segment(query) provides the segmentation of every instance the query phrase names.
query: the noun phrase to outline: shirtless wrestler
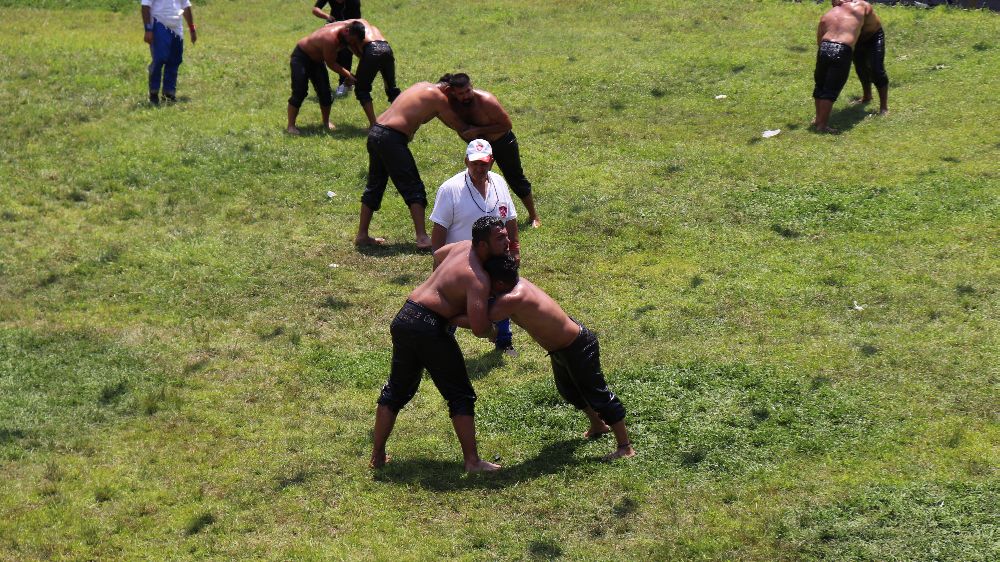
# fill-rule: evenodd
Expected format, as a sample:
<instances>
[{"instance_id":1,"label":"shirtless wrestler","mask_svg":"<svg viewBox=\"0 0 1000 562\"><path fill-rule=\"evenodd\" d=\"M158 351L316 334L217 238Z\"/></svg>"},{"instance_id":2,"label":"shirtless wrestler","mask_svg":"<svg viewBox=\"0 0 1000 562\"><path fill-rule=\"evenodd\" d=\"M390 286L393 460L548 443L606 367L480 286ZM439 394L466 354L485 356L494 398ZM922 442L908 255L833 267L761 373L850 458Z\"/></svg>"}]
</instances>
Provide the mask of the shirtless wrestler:
<instances>
[{"instance_id":1,"label":"shirtless wrestler","mask_svg":"<svg viewBox=\"0 0 1000 562\"><path fill-rule=\"evenodd\" d=\"M834 133L840 132L828 126L833 104L838 97L849 76L852 62L852 52L867 18L873 13L870 5L865 2L852 2L848 0L830 0L833 7L821 17L817 31L818 52L814 76L815 85L813 93L816 115L812 123L817 132Z\"/></svg>"},{"instance_id":2,"label":"shirtless wrestler","mask_svg":"<svg viewBox=\"0 0 1000 562\"><path fill-rule=\"evenodd\" d=\"M401 94L396 84L395 73L395 61L392 49L379 29L364 19L355 19L347 22L347 42L351 50L360 59L355 74L357 80L355 91L355 97L361 105L371 127L376 121L371 95L372 86L377 73L381 73L386 96L390 104Z\"/></svg>"},{"instance_id":3,"label":"shirtless wrestler","mask_svg":"<svg viewBox=\"0 0 1000 562\"><path fill-rule=\"evenodd\" d=\"M343 22L337 22L322 27L306 37L299 40L291 55L290 61L292 94L288 101L287 116L287 132L296 136L302 132L296 127L296 121L299 110L308 93L308 83L311 82L318 98L324 127L332 130L336 127L329 122L329 117L333 96L328 76L324 64L344 78L345 82L352 85L356 82L354 76L337 62L338 52L347 45L345 33L347 25Z\"/></svg>"},{"instance_id":4,"label":"shirtless wrestler","mask_svg":"<svg viewBox=\"0 0 1000 562\"><path fill-rule=\"evenodd\" d=\"M464 73L444 75L439 81L449 84L453 93L452 100L452 107L462 119L472 126L459 136L467 142L480 138L486 139L492 145L494 158L508 185L522 201L527 209L532 227L536 228L540 226L540 219L535 207L532 192L532 185L525 175L521 163L518 141L512 130L512 123L508 114L494 95L484 90L473 89L470 77Z\"/></svg>"},{"instance_id":5,"label":"shirtless wrestler","mask_svg":"<svg viewBox=\"0 0 1000 562\"><path fill-rule=\"evenodd\" d=\"M410 293L406 302L390 325L393 349L390 375L379 396L373 433L373 448L370 463L371 468L381 468L389 459L385 447L400 409L413 399L425 367L434 384L447 402L454 429L462 449L465 470L471 472L494 471L501 467L479 458L475 434L474 413L475 392L468 377L461 351L449 327L448 319L462 314L476 336L495 340L495 328L487 316L487 302L490 291L490 281L481 264L490 257L507 253L509 239L501 219L485 216L474 224L472 240L459 242L442 247L435 255L435 269L429 278Z\"/></svg>"},{"instance_id":6,"label":"shirtless wrestler","mask_svg":"<svg viewBox=\"0 0 1000 562\"><path fill-rule=\"evenodd\" d=\"M436 117L462 135L468 127L452 108L450 102L450 86L442 83L419 82L408 88L399 95L386 111L377 118L368 133L367 148L369 156L369 168L367 184L362 197L358 232L354 241L357 246L383 244L385 239L369 236L369 227L374 213L379 210L387 183L390 178L409 208L414 227L418 249L430 249L432 245L425 226L426 190L408 144L420 126Z\"/></svg>"},{"instance_id":7,"label":"shirtless wrestler","mask_svg":"<svg viewBox=\"0 0 1000 562\"><path fill-rule=\"evenodd\" d=\"M617 443L616 450L605 456L605 460L631 457L637 454L630 442L624 420L625 409L620 400L608 387L601 369L598 342L595 335L585 327L568 316L558 304L540 288L518 275L519 264L508 255L488 258L483 267L490 276L492 293L498 297L488 310L491 322L508 317L527 332L542 348L549 352L557 390L566 400L585 413L590 421L590 428L583 434L587 438L597 438L610 431L614 433ZM452 323L464 325L465 319L458 316Z\"/></svg>"},{"instance_id":8,"label":"shirtless wrestler","mask_svg":"<svg viewBox=\"0 0 1000 562\"><path fill-rule=\"evenodd\" d=\"M863 96L854 102L867 105L872 99L872 84L874 84L879 96L880 105L879 114L884 115L888 114L888 88L889 80L885 67L885 35L881 20L874 11L870 4L861 0L853 0L857 4L867 4L871 9L866 16L860 35L855 47L853 59L855 70L863 89Z\"/></svg>"}]
</instances>

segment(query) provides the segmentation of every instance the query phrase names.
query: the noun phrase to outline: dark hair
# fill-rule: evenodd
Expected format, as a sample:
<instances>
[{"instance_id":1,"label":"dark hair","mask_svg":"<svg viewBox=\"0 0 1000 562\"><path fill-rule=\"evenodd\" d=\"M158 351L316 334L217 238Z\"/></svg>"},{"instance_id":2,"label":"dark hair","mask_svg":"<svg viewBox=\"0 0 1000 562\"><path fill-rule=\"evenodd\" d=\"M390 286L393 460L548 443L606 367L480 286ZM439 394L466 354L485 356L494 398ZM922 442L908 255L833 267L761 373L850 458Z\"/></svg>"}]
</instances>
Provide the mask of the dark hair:
<instances>
[{"instance_id":1,"label":"dark hair","mask_svg":"<svg viewBox=\"0 0 1000 562\"><path fill-rule=\"evenodd\" d=\"M518 273L519 265L511 256L507 255L491 257L484 262L483 266L486 271L494 282L505 282L512 286L517 284L519 277Z\"/></svg>"},{"instance_id":2,"label":"dark hair","mask_svg":"<svg viewBox=\"0 0 1000 562\"><path fill-rule=\"evenodd\" d=\"M355 21L347 26L348 35L354 37L359 40L363 40L365 36L366 30L364 24L359 21Z\"/></svg>"},{"instance_id":3,"label":"dark hair","mask_svg":"<svg viewBox=\"0 0 1000 562\"><path fill-rule=\"evenodd\" d=\"M471 79L466 73L456 73L454 74L445 74L437 81L440 83L444 83L453 88L463 88L471 84Z\"/></svg>"},{"instance_id":4,"label":"dark hair","mask_svg":"<svg viewBox=\"0 0 1000 562\"><path fill-rule=\"evenodd\" d=\"M480 242L488 242L493 228L498 227L503 228L504 224L502 220L497 217L487 215L476 220L472 228L472 236L473 248Z\"/></svg>"}]
</instances>

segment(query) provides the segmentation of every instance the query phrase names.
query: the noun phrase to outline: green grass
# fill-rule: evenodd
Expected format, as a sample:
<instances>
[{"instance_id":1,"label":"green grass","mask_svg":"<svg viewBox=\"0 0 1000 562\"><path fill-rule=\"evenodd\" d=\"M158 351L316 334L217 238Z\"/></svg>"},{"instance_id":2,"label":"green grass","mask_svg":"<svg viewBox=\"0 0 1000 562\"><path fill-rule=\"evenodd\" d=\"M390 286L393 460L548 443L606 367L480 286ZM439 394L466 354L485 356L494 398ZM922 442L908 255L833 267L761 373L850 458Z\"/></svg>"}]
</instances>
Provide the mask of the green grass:
<instances>
[{"instance_id":1,"label":"green grass","mask_svg":"<svg viewBox=\"0 0 1000 562\"><path fill-rule=\"evenodd\" d=\"M150 108L144 98L146 51L135 2L0 2L0 331L0 559L262 558L267 559L746 559L996 560L1000 253L1000 140L994 91L1000 91L1000 19L991 12L876 6L887 30L891 115L875 119L845 103L861 90L853 77L833 110L840 137L809 133L815 25L825 6L775 1L488 2L365 0L365 14L393 43L401 85L462 69L501 99L513 119L544 227L522 232L523 272L599 335L608 382L625 404L638 458L610 465L596 461L612 444L583 441L584 417L558 399L546 355L519 332L520 359L499 359L467 333L459 336L476 389L480 451L506 466L495 479L465 476L445 406L429 380L401 415L389 446L394 462L376 474L366 468L375 400L390 363L388 324L408 293L429 272L429 257L415 252L408 213L391 188L372 228L392 243L384 250L360 253L351 245L367 166L362 113L353 98L334 102L335 133L322 134L314 96L301 109L302 139L283 135L289 56L295 41L319 25L304 1L196 2L199 43L186 46L176 105ZM411 145L430 193L460 167L463 143L440 123L428 123Z\"/></svg>"}]
</instances>

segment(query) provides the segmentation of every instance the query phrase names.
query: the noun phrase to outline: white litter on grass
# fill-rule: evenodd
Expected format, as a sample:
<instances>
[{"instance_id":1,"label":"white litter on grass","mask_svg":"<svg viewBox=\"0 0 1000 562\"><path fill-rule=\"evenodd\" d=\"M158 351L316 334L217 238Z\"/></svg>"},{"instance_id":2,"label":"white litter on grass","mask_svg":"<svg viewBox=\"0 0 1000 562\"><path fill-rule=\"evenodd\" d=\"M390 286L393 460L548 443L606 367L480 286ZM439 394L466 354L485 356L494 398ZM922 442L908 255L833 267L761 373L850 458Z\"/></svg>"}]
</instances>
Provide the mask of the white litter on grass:
<instances>
[{"instance_id":1,"label":"white litter on grass","mask_svg":"<svg viewBox=\"0 0 1000 562\"><path fill-rule=\"evenodd\" d=\"M336 193L332 191L327 191L326 194L328 198L332 198L336 196Z\"/></svg>"},{"instance_id":2,"label":"white litter on grass","mask_svg":"<svg viewBox=\"0 0 1000 562\"><path fill-rule=\"evenodd\" d=\"M727 95L722 94L715 96L716 101L717 100L726 99L727 97Z\"/></svg>"},{"instance_id":3,"label":"white litter on grass","mask_svg":"<svg viewBox=\"0 0 1000 562\"><path fill-rule=\"evenodd\" d=\"M855 301L854 299L852 308L857 311L863 311L865 308L865 306L861 305L858 304L856 300Z\"/></svg>"},{"instance_id":4,"label":"white litter on grass","mask_svg":"<svg viewBox=\"0 0 1000 562\"><path fill-rule=\"evenodd\" d=\"M762 137L765 138L770 138L778 135L781 131L781 129L776 129L774 130L766 130L762 133Z\"/></svg>"},{"instance_id":5,"label":"white litter on grass","mask_svg":"<svg viewBox=\"0 0 1000 562\"><path fill-rule=\"evenodd\" d=\"M338 268L339 266L339 265L335 263L332 263L327 267L332 268Z\"/></svg>"}]
</instances>

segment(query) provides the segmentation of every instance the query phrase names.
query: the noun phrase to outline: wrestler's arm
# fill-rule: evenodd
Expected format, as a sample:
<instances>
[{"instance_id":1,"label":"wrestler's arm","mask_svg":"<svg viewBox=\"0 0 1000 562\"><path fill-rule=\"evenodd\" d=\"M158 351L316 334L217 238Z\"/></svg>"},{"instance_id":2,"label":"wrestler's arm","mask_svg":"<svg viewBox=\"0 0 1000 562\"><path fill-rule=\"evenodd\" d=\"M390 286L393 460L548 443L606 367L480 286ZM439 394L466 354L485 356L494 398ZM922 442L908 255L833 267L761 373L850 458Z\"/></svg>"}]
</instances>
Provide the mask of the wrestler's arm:
<instances>
[{"instance_id":1,"label":"wrestler's arm","mask_svg":"<svg viewBox=\"0 0 1000 562\"><path fill-rule=\"evenodd\" d=\"M493 322L497 322L506 318L510 318L517 309L520 303L519 292L510 292L497 297L489 307L489 319Z\"/></svg>"},{"instance_id":2,"label":"wrestler's arm","mask_svg":"<svg viewBox=\"0 0 1000 562\"><path fill-rule=\"evenodd\" d=\"M453 317L449 320L450 324L460 328L470 329L469 319L467 314L461 314Z\"/></svg>"},{"instance_id":3,"label":"wrestler's arm","mask_svg":"<svg viewBox=\"0 0 1000 562\"><path fill-rule=\"evenodd\" d=\"M437 101L438 107L437 118L449 127L456 131L464 139L464 132L469 129L469 125L464 121L461 118L455 111L451 109L446 96L442 93Z\"/></svg>"},{"instance_id":4,"label":"wrestler's arm","mask_svg":"<svg viewBox=\"0 0 1000 562\"><path fill-rule=\"evenodd\" d=\"M483 272L482 276L476 275L475 282L467 289L467 298L466 311L469 321L469 326L476 337L487 339L495 341L497 333L496 328L489 319L487 305L489 294L489 288L487 282L487 278Z\"/></svg>"},{"instance_id":5,"label":"wrestler's arm","mask_svg":"<svg viewBox=\"0 0 1000 562\"><path fill-rule=\"evenodd\" d=\"M339 41L331 43L329 42L324 43L322 52L324 60L327 65L331 70L344 78L346 83L353 86L356 82L356 80L349 70L341 66L337 62L337 55L341 47Z\"/></svg>"},{"instance_id":6,"label":"wrestler's arm","mask_svg":"<svg viewBox=\"0 0 1000 562\"><path fill-rule=\"evenodd\" d=\"M476 138L483 138L506 132L512 130L512 123L509 116L495 96L487 94L480 99L482 103L488 118L489 125L477 127L471 127L464 133L468 138L463 137L465 141L470 141Z\"/></svg>"},{"instance_id":7,"label":"wrestler's arm","mask_svg":"<svg viewBox=\"0 0 1000 562\"><path fill-rule=\"evenodd\" d=\"M315 17L326 20L328 23L333 21L332 13L328 14L321 9L327 4L327 0L317 0L316 4L312 9L312 13Z\"/></svg>"},{"instance_id":8,"label":"wrestler's arm","mask_svg":"<svg viewBox=\"0 0 1000 562\"><path fill-rule=\"evenodd\" d=\"M512 258L520 264L520 249L518 229L518 224L516 218L505 222L505 228L508 233L509 241L509 252Z\"/></svg>"}]
</instances>

